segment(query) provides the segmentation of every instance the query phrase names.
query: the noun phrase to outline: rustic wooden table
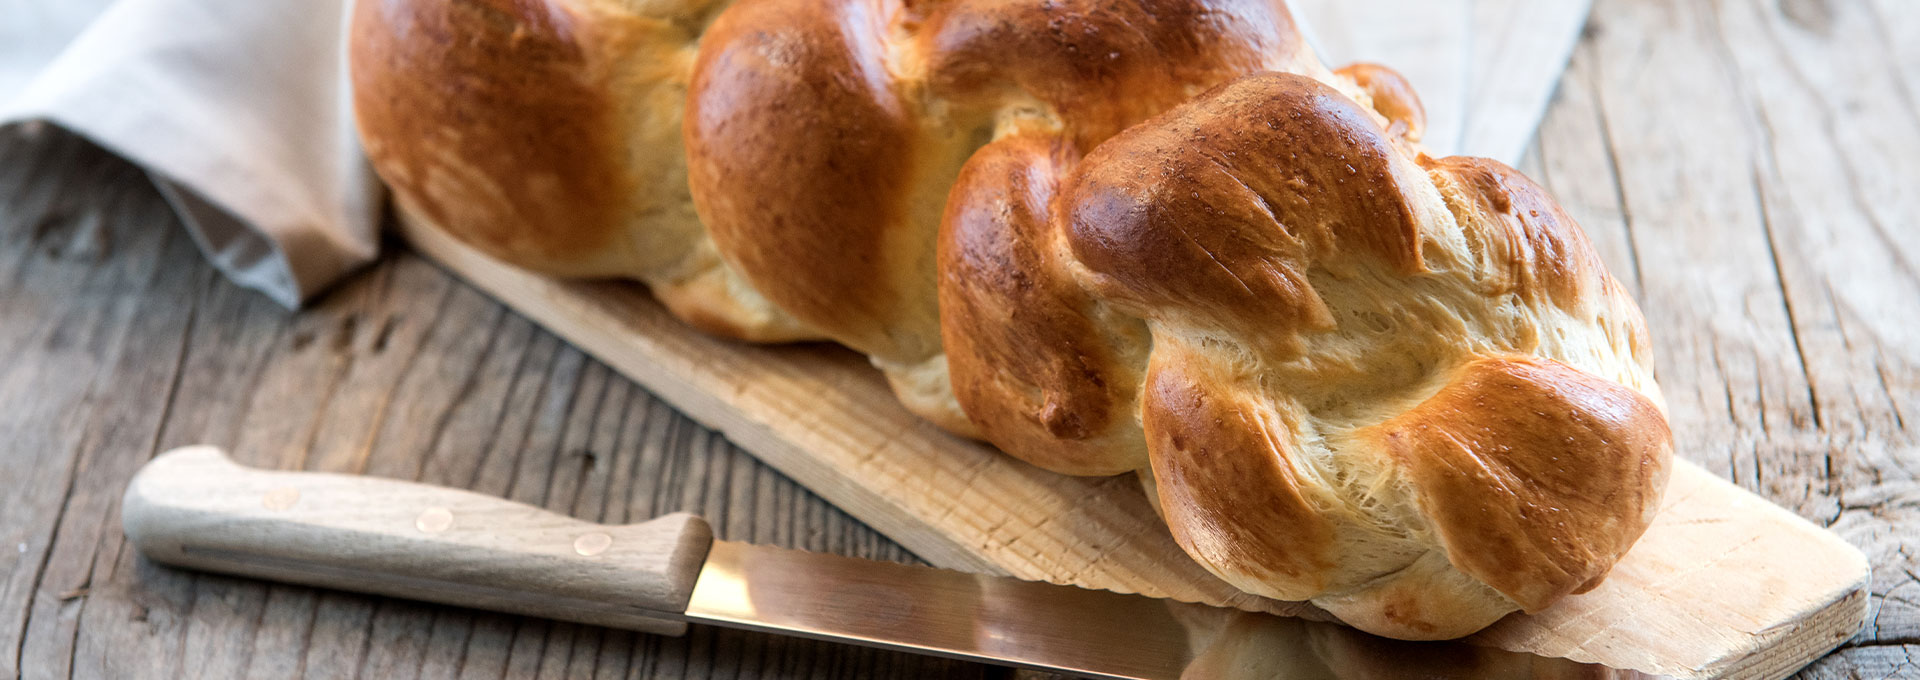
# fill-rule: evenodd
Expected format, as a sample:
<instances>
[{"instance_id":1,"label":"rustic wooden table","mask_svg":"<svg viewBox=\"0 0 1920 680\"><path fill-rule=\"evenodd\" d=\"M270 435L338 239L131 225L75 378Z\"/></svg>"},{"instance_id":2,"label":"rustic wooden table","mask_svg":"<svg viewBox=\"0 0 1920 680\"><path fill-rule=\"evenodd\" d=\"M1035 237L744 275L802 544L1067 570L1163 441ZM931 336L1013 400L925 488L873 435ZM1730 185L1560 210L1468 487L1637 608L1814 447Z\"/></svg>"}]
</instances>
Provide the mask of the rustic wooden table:
<instances>
[{"instance_id":1,"label":"rustic wooden table","mask_svg":"<svg viewBox=\"0 0 1920 680\"><path fill-rule=\"evenodd\" d=\"M401 247L297 315L225 281L204 261L141 172L58 130L17 129L0 140L0 461L0 677L597 677L997 677L1002 669L706 628L667 638L169 570L135 558L118 531L117 498L131 473L158 451L190 443L218 443L253 465L388 475L476 489L599 521L620 522L683 509L709 516L723 537L902 561L914 557L674 411L631 383ZM1920 643L1920 247L1920 2L1602 0L1524 168L1562 199L1642 303L1653 329L1680 453L1836 532L1866 552L1875 567L1873 610L1866 630L1804 673L1810 677L1880 677L1920 671L1910 658Z\"/></svg>"}]
</instances>

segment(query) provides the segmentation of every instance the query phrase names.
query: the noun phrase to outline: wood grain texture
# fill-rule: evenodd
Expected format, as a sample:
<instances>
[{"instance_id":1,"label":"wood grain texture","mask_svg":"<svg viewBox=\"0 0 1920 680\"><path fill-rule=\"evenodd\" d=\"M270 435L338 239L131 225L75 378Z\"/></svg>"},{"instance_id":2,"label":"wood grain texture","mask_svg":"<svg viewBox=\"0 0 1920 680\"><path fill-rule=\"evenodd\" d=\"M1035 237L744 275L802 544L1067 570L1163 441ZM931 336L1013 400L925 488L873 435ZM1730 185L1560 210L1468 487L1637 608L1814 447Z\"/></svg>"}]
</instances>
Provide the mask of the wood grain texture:
<instances>
[{"instance_id":1,"label":"wood grain texture","mask_svg":"<svg viewBox=\"0 0 1920 680\"><path fill-rule=\"evenodd\" d=\"M905 561L911 556L607 369L414 256L398 252L296 316L217 279L137 172L68 137L0 135L0 379L0 613L0 677L182 677L978 677L995 669L710 629L673 639L164 570L132 558L114 518L123 481L155 451L203 440L232 448L253 464L279 468L366 472L475 489L599 521L624 522L682 509L712 518L719 536ZM1867 629L1801 673L1806 678L1895 677L1920 671L1920 477L1920 345L1917 341L1915 139L1920 129L1920 4L1899 0L1595 0L1593 21L1522 170L1551 187L1649 313L1683 456L1836 532L1866 552L1875 569Z\"/></svg>"},{"instance_id":2,"label":"wood grain texture","mask_svg":"<svg viewBox=\"0 0 1920 680\"><path fill-rule=\"evenodd\" d=\"M126 536L146 559L177 567L669 635L683 634L688 626L678 616L687 606L713 540L708 523L688 513L673 513L622 526L595 524L519 503L467 491L372 476L262 470L240 466L214 446L190 446L161 453L132 478L121 504L121 520Z\"/></svg>"},{"instance_id":3,"label":"wood grain texture","mask_svg":"<svg viewBox=\"0 0 1920 680\"><path fill-rule=\"evenodd\" d=\"M903 409L881 375L859 355L834 345L754 346L705 335L673 317L638 284L566 281L532 274L489 258L403 210L400 230L416 249L643 386L937 566L1327 620L1327 615L1308 604L1268 600L1243 593L1208 573L1181 552L1132 477L1069 477L1024 464L983 444L953 438Z\"/></svg>"},{"instance_id":4,"label":"wood grain texture","mask_svg":"<svg viewBox=\"0 0 1920 680\"><path fill-rule=\"evenodd\" d=\"M1406 77L1418 93L1428 120L1422 142L1452 154L1461 148L1467 127L1468 93L1473 86L1475 32L1480 26L1474 13L1477 0L1421 0L1417 2L1355 2L1351 0L1292 0L1287 7L1302 18L1317 49L1325 50L1332 67L1358 61L1383 63Z\"/></svg>"},{"instance_id":5,"label":"wood grain texture","mask_svg":"<svg viewBox=\"0 0 1920 680\"><path fill-rule=\"evenodd\" d=\"M1127 478L1078 478L1055 475L938 431L896 402L881 375L849 352L816 347L755 346L713 338L677 321L633 283L564 281L533 274L481 255L403 207L399 221L409 242L428 256L636 381L868 524L944 568L980 570L980 562L1022 578L1311 617L1326 616L1306 604L1251 598L1198 568L1173 541L1137 485ZM1537 613L1512 615L1470 640L1500 648L1685 678L1780 678L1805 665L1858 631L1866 613L1867 561L1840 538L1685 461L1676 463L1662 509L1646 533L1600 587Z\"/></svg>"},{"instance_id":6,"label":"wood grain texture","mask_svg":"<svg viewBox=\"0 0 1920 680\"><path fill-rule=\"evenodd\" d=\"M981 678L1007 674L993 667L697 626L685 637L671 638L166 569L137 558L121 536L117 501L132 473L158 451L195 442L226 446L247 464L273 468L368 473L463 487L599 522L626 523L681 510L707 517L722 538L897 561L919 560L586 357L402 249L298 315L224 281L202 258L142 174L85 143L52 130L25 137L15 129L0 139L0 317L0 482L0 677L51 678L845 678Z\"/></svg>"},{"instance_id":7,"label":"wood grain texture","mask_svg":"<svg viewBox=\"0 0 1920 680\"><path fill-rule=\"evenodd\" d=\"M1513 164L1525 151L1534 135L1529 126L1543 112L1552 93L1535 90L1530 84L1550 81L1551 75L1563 73L1572 46L1562 39L1579 30L1590 13L1592 0L1473 0L1474 13L1471 63L1460 147L1462 154L1482 155Z\"/></svg>"},{"instance_id":8,"label":"wood grain texture","mask_svg":"<svg viewBox=\"0 0 1920 680\"><path fill-rule=\"evenodd\" d=\"M1920 119L1911 97L1913 60L1897 57L1920 27L1911 3L1794 1L1667 3L1597 0L1594 18L1536 144L1536 158L1526 169L1563 199L1641 301L1655 336L1658 375L1667 391L1678 452L1838 534L1864 551L1875 568L1867 628L1805 673L1809 677L1886 677L1920 670L1904 661L1920 641L1915 555L1920 555L1920 449L1914 416L1920 393L1920 344L1913 321L1920 313L1916 274L1920 243L1912 185L1920 175Z\"/></svg>"}]
</instances>

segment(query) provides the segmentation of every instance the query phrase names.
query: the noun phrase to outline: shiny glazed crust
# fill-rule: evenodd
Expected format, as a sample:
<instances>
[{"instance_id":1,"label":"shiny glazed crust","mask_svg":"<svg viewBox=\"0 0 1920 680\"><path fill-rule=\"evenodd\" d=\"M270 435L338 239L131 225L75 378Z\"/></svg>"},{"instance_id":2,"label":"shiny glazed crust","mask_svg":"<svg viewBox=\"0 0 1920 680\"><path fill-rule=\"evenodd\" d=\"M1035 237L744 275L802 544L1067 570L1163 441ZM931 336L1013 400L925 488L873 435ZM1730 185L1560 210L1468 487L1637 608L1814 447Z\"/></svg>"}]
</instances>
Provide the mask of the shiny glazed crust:
<instances>
[{"instance_id":1,"label":"shiny glazed crust","mask_svg":"<svg viewBox=\"0 0 1920 680\"><path fill-rule=\"evenodd\" d=\"M677 315L710 332L756 341L829 338L869 355L912 411L1044 468L1079 475L1141 474L1182 548L1210 570L1248 593L1317 603L1364 630L1402 638L1451 638L1595 586L1645 529L1664 489L1670 441L1641 316L1572 221L1540 188L1503 165L1479 158L1429 158L1418 145L1424 117L1406 81L1379 65L1326 70L1304 45L1279 0L738 0L361 0L354 18L351 60L359 121L371 159L402 201L475 246L518 265L562 275L644 280Z\"/></svg>"}]
</instances>

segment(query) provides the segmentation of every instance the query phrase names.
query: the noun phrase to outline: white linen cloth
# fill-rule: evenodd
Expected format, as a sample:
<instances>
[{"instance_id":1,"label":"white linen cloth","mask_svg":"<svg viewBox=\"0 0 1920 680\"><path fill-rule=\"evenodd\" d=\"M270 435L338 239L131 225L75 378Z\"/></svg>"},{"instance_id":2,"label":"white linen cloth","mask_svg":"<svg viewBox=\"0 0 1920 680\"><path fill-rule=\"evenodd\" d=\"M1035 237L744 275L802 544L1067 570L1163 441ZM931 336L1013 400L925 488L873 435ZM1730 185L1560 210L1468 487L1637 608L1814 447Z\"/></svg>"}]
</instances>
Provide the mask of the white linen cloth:
<instances>
[{"instance_id":1,"label":"white linen cloth","mask_svg":"<svg viewBox=\"0 0 1920 680\"><path fill-rule=\"evenodd\" d=\"M145 168L212 262L235 281L292 308L376 256L383 190L363 157L353 130L342 37L349 0L0 0L0 125L42 119L73 131ZM1329 64L1373 60L1407 74L1429 110L1428 143L1437 153L1483 155L1513 163L1524 152L1584 23L1590 0L1293 0L1290 4Z\"/></svg>"},{"instance_id":2,"label":"white linen cloth","mask_svg":"<svg viewBox=\"0 0 1920 680\"><path fill-rule=\"evenodd\" d=\"M0 0L0 123L44 119L82 135L145 169L213 263L231 278L291 308L376 256L382 189L363 157L351 123L342 37L347 0Z\"/></svg>"}]
</instances>

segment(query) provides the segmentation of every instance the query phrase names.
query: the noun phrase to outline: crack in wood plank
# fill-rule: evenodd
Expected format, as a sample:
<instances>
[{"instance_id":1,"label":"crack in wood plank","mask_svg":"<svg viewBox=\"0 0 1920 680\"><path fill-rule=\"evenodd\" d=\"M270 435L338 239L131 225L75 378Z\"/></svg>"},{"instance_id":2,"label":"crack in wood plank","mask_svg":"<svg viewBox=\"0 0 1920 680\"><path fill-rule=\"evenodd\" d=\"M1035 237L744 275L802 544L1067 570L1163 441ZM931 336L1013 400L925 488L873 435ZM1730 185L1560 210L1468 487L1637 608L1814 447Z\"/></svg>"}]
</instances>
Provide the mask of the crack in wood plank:
<instances>
[{"instance_id":1,"label":"crack in wood plank","mask_svg":"<svg viewBox=\"0 0 1920 680\"><path fill-rule=\"evenodd\" d=\"M107 495L139 461L166 447L196 440L264 446L282 428L299 433L256 458L288 467L367 470L531 497L582 516L621 521L681 508L713 510L745 538L906 561L906 553L590 361L567 370L561 343L413 257L395 256L291 322L273 306L214 277L134 172L80 152L24 154L0 178L0 346L8 357L36 352L49 339L134 361L133 340L113 340L135 316L180 337L138 339L170 349L165 377L141 384L152 411L105 392L55 399L68 418L36 460L0 460L0 472L66 470L67 495L26 527L0 509L0 535L33 544L34 584L0 602L0 671L88 677L156 677L178 672L264 676L330 673L475 678L587 673L644 677L983 677L1000 671L710 631L675 640L186 575L150 567L124 549ZM1920 20L1920 11L1897 3L1841 2L1787 8L1825 17L1803 26L1770 1L1668 6L1644 0L1602 0L1536 148L1545 179L1558 195L1597 191L1581 222L1624 245L1619 263L1652 321L1682 449L1724 459L1715 469L1831 527L1867 552L1877 568L1870 628L1803 674L1807 677L1888 676L1912 670L1920 613L1914 602L1920 461L1910 417L1920 391L1915 335L1888 324L1915 309L1915 241L1897 230L1916 210L1914 157L1920 122L1913 95L1915 41L1894 42ZM299 413L254 395L318 376L339 392ZM584 440L604 460L559 474L570 447ZM310 326L336 329L313 352L294 351L294 334ZM155 227L172 234L144 253L127 237ZM94 309L50 307L54 289L100 304ZM227 656L194 656L190 646L223 639ZM0 384L34 367L0 364ZM1098 560L1102 547L1051 558ZM329 325L358 318L351 334ZM127 373L103 361L100 376ZM1908 284L1869 286L1869 276ZM78 583L87 596L62 601Z\"/></svg>"}]
</instances>

